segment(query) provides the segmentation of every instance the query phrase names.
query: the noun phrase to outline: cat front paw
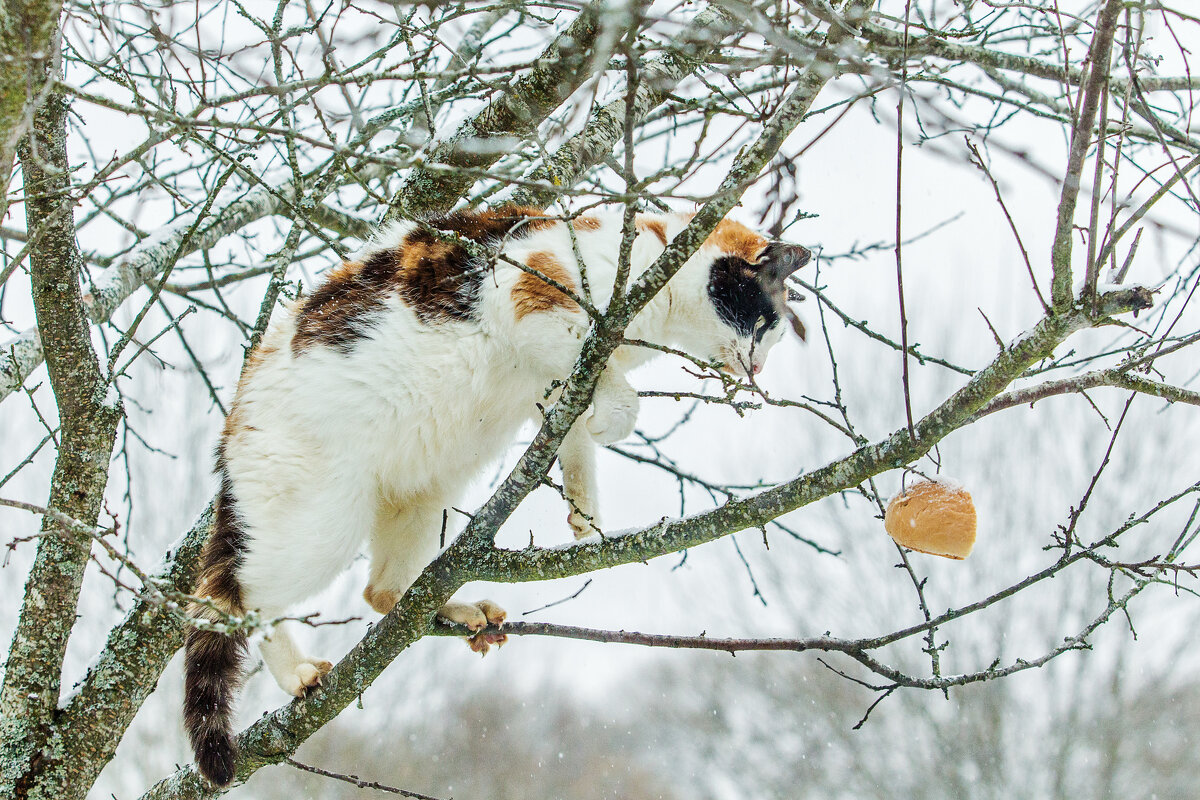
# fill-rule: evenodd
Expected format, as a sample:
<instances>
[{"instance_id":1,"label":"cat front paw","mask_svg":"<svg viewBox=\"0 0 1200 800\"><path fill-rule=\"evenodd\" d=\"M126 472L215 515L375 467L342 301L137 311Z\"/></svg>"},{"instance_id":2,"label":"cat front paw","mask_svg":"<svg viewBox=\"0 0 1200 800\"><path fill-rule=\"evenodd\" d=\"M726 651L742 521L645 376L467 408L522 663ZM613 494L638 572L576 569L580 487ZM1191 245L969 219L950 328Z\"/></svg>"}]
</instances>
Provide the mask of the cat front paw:
<instances>
[{"instance_id":1,"label":"cat front paw","mask_svg":"<svg viewBox=\"0 0 1200 800\"><path fill-rule=\"evenodd\" d=\"M636 392L615 402L596 402L592 412L585 425L593 440L602 445L612 444L627 438L635 428L638 412L638 399Z\"/></svg>"},{"instance_id":2,"label":"cat front paw","mask_svg":"<svg viewBox=\"0 0 1200 800\"><path fill-rule=\"evenodd\" d=\"M472 604L456 602L447 603L438 611L438 616L447 621L465 626L470 630L479 632L467 639L468 645L472 651L483 655L487 653L491 645L502 646L507 640L507 636L503 633L483 631L489 626L502 627L507 617L507 612L492 601L482 600Z\"/></svg>"},{"instance_id":3,"label":"cat front paw","mask_svg":"<svg viewBox=\"0 0 1200 800\"><path fill-rule=\"evenodd\" d=\"M598 443L604 445L611 444L626 438L633 432L639 408L639 397L637 392L627 381L621 371L610 368L603 373L593 396L592 411L586 422L586 427L593 439Z\"/></svg>"}]
</instances>

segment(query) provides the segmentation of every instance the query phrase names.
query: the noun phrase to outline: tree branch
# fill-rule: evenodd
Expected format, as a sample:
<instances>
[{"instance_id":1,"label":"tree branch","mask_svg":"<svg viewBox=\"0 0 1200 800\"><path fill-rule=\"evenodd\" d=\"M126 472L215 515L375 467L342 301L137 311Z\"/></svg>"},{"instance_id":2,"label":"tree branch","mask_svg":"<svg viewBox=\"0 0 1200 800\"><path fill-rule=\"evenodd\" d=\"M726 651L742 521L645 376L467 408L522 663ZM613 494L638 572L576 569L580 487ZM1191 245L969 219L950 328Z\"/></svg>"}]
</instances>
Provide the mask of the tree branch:
<instances>
[{"instance_id":1,"label":"tree branch","mask_svg":"<svg viewBox=\"0 0 1200 800\"><path fill-rule=\"evenodd\" d=\"M521 205L544 207L555 201L563 189L573 186L586 171L610 156L623 134L627 118L639 125L651 110L661 104L677 85L704 64L703 54L730 39L729 21L725 13L716 6L711 6L695 17L687 31L687 38L667 53L638 67L640 79L635 91L632 110L626 109L626 98L622 96L595 111L582 131L571 138L545 159L543 165L529 173L524 180L530 183L541 183L545 186L527 185L513 193L512 201ZM729 44L737 43L740 32Z\"/></svg>"},{"instance_id":2,"label":"tree branch","mask_svg":"<svg viewBox=\"0 0 1200 800\"><path fill-rule=\"evenodd\" d=\"M0 219L4 219L8 206L8 188L19 142L31 128L36 107L45 99L47 65L51 63L58 48L58 21L62 11L62 0L11 0L0 6L0 88Z\"/></svg>"},{"instance_id":3,"label":"tree branch","mask_svg":"<svg viewBox=\"0 0 1200 800\"><path fill-rule=\"evenodd\" d=\"M112 399L92 345L79 282L83 261L76 242L66 143L67 104L61 94L52 92L35 112L32 130L19 146L30 231L38 232L31 250L31 272L34 306L60 419L61 437L47 507L76 520L94 521L99 513L108 476L108 464L122 411ZM91 540L69 535L41 536L6 666L0 698L0 739L5 755L0 761L0 796L39 797L37 777L54 763L42 748L50 733L59 698L62 662L67 642L76 621L76 605L90 551ZM43 531L68 533L58 518L43 516Z\"/></svg>"},{"instance_id":4,"label":"tree branch","mask_svg":"<svg viewBox=\"0 0 1200 800\"><path fill-rule=\"evenodd\" d=\"M409 173L401 189L394 195L382 220L382 225L400 219L449 210L476 180L478 170L487 168L514 149L514 140L528 135L592 74L591 64L608 56L591 52L601 27L601 14L606 4L595 0L582 8L576 18L540 55L529 72L518 79L496 100L488 103L475 117L463 123L453 135L432 149L423 163L443 167L436 170L419 165Z\"/></svg>"},{"instance_id":5,"label":"tree branch","mask_svg":"<svg viewBox=\"0 0 1200 800\"><path fill-rule=\"evenodd\" d=\"M42 795L47 798L67 797L92 785L99 772L110 760L135 714L155 687L166 664L183 643L185 627L177 614L146 599L137 599L121 622L111 630L101 655L90 667L79 688L61 711L50 746L59 751L73 754L73 758L52 764L41 777ZM187 592L193 587L195 566L212 524L213 508L211 503L188 532L167 551L152 580L160 589Z\"/></svg>"},{"instance_id":6,"label":"tree branch","mask_svg":"<svg viewBox=\"0 0 1200 800\"><path fill-rule=\"evenodd\" d=\"M1079 119L1072 132L1069 156L1058 208L1057 225L1051 252L1052 280L1052 303L1055 313L1064 313L1073 302L1071 260L1075 209L1082 182L1082 174L1104 86L1108 79L1112 43L1115 32L1117 18L1122 6L1122 0L1108 0L1101 12L1091 44L1088 57L1088 76L1084 91L1084 98Z\"/></svg>"},{"instance_id":7,"label":"tree branch","mask_svg":"<svg viewBox=\"0 0 1200 800\"><path fill-rule=\"evenodd\" d=\"M473 578L503 582L558 578L641 561L693 547L744 529L759 527L776 518L829 495L857 486L872 476L911 463L931 450L945 436L970 422L975 413L1033 364L1046 357L1073 332L1089 327L1095 319L1082 310L1073 310L1065 316L1046 317L1031 331L1007 347L989 366L975 374L969 382L916 424L914 440L905 428L878 442L858 448L853 453L784 484L744 499L734 499L711 511L676 520L665 520L647 528L582 540L564 547L511 550L493 549L476 557L479 567ZM1138 288L1102 295L1102 316L1145 308L1151 303L1150 291Z\"/></svg>"},{"instance_id":8,"label":"tree branch","mask_svg":"<svg viewBox=\"0 0 1200 800\"><path fill-rule=\"evenodd\" d=\"M1032 404L1041 399L1064 394L1077 393L1103 386L1115 387L1159 397L1170 402L1179 402L1200 406L1200 393L1128 373L1121 368L1103 369L1060 380L1050 381L997 396L972 416L972 421L1002 410L1025 404Z\"/></svg>"}]
</instances>

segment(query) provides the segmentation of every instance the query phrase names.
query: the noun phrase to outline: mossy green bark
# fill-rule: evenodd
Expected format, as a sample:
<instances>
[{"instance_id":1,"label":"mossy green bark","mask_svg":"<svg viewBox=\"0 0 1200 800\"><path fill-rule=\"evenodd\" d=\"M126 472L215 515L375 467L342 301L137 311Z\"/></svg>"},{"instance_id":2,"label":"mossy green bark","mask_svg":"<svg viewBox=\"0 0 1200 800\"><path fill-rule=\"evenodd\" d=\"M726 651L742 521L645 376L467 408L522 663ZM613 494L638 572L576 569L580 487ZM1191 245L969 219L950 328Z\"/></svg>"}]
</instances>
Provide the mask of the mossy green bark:
<instances>
[{"instance_id":1,"label":"mossy green bark","mask_svg":"<svg viewBox=\"0 0 1200 800\"><path fill-rule=\"evenodd\" d=\"M40 232L30 257L33 300L50 381L58 409L61 436L47 506L74 519L94 521L99 515L107 482L109 461L121 411L109 397L107 382L91 343L90 324L84 313L80 277L83 261L76 243L66 145L67 104L59 93L50 91L36 111L32 128L19 147L25 187L27 220L30 230ZM68 639L76 621L76 606L91 543L45 517L34 564L27 581L21 611L8 656L0 698L0 796L19 798L44 797L38 787L42 773L78 755L48 747L58 711L62 663Z\"/></svg>"},{"instance_id":2,"label":"mossy green bark","mask_svg":"<svg viewBox=\"0 0 1200 800\"><path fill-rule=\"evenodd\" d=\"M28 129L33 117L33 111L45 86L45 64L49 63L56 45L58 19L62 10L62 0L0 0L0 219L4 218L7 208L7 192L18 142Z\"/></svg>"}]
</instances>

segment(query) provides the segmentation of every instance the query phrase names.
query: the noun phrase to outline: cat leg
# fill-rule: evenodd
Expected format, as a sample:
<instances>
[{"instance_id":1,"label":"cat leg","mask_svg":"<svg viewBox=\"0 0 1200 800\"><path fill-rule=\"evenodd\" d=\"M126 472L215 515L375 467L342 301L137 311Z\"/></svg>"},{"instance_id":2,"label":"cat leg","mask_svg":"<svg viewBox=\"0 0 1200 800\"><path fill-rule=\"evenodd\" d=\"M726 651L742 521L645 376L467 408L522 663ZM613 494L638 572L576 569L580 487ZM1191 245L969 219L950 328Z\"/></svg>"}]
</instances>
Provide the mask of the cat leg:
<instances>
[{"instance_id":1,"label":"cat leg","mask_svg":"<svg viewBox=\"0 0 1200 800\"><path fill-rule=\"evenodd\" d=\"M634 431L639 407L639 399L636 391L627 381L622 371L611 361L600 377L593 398L593 410L586 423L587 428L595 441L601 444L612 444L629 436Z\"/></svg>"},{"instance_id":2,"label":"cat leg","mask_svg":"<svg viewBox=\"0 0 1200 800\"><path fill-rule=\"evenodd\" d=\"M286 692L297 697L303 697L313 688L321 684L321 678L333 668L332 663L326 660L314 658L303 654L288 630L289 622L279 622L260 644L259 648L266 666L281 688Z\"/></svg>"},{"instance_id":3,"label":"cat leg","mask_svg":"<svg viewBox=\"0 0 1200 800\"><path fill-rule=\"evenodd\" d=\"M374 610L382 614L388 613L421 572L433 559L440 549L443 511L448 505L438 496L410 496L401 503L381 503L376 515L376 524L370 540L371 561L369 582L363 596ZM489 625L501 626L507 617L504 609L487 599L475 603L449 602L439 610L438 615L451 622L464 625L473 631L478 631ZM477 652L486 652L490 644L502 644L505 638L503 634L480 634L470 639L471 649Z\"/></svg>"},{"instance_id":4,"label":"cat leg","mask_svg":"<svg viewBox=\"0 0 1200 800\"><path fill-rule=\"evenodd\" d=\"M410 495L397 502L378 502L370 541L370 564L368 584L363 593L364 598L375 611L382 614L388 613L424 568L433 560L440 548L443 512L450 504L428 495Z\"/></svg>"},{"instance_id":5,"label":"cat leg","mask_svg":"<svg viewBox=\"0 0 1200 800\"><path fill-rule=\"evenodd\" d=\"M246 548L237 571L244 608L256 610L264 621L276 619L326 588L353 561L371 528L371 484L350 478L362 474L334 464L327 474L317 475L284 496L250 485L238 498L240 509L248 523ZM276 625L259 645L266 666L285 693L301 697L331 669L330 661L305 654L294 640L290 621Z\"/></svg>"},{"instance_id":6,"label":"cat leg","mask_svg":"<svg viewBox=\"0 0 1200 800\"><path fill-rule=\"evenodd\" d=\"M595 456L595 446L583 421L577 421L564 439L559 449L558 456L563 475L563 490L570 509L567 521L577 539L600 533L600 519L598 514Z\"/></svg>"}]
</instances>

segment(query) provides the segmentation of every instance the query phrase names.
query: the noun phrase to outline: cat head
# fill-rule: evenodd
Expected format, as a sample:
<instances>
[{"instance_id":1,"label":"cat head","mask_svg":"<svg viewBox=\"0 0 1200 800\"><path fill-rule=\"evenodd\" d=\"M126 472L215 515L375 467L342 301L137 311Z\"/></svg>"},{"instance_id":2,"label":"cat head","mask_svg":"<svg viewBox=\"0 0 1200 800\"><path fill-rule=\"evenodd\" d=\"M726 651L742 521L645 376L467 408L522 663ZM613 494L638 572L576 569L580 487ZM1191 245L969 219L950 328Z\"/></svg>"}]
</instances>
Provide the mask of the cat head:
<instances>
[{"instance_id":1,"label":"cat head","mask_svg":"<svg viewBox=\"0 0 1200 800\"><path fill-rule=\"evenodd\" d=\"M673 291L682 291L687 310L679 323L673 326L674 337L683 349L695 356L720 363L725 372L748 378L761 371L771 348L780 341L788 328L804 339L804 327L787 304L787 276L809 263L811 252L802 246L768 239L731 220L723 220L671 283Z\"/></svg>"}]
</instances>

